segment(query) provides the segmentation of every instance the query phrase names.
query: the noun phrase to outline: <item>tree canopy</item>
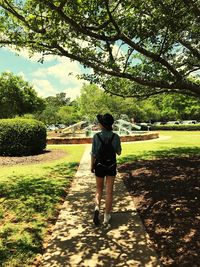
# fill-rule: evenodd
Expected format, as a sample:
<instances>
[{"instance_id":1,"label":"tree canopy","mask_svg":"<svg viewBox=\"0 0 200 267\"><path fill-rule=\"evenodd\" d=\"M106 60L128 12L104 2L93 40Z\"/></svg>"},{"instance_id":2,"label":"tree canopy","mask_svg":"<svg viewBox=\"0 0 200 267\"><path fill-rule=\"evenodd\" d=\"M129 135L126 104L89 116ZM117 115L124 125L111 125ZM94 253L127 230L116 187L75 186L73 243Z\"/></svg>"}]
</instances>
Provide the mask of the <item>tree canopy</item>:
<instances>
[{"instance_id":1,"label":"tree canopy","mask_svg":"<svg viewBox=\"0 0 200 267\"><path fill-rule=\"evenodd\" d=\"M0 75L0 118L10 118L14 117L18 115L20 116L24 114L29 113L39 112L43 110L45 106L44 102L42 98L38 97L36 92L29 83L25 81L19 76L9 72L5 72Z\"/></svg>"},{"instance_id":2,"label":"tree canopy","mask_svg":"<svg viewBox=\"0 0 200 267\"><path fill-rule=\"evenodd\" d=\"M45 98L46 103L50 106L55 107L59 107L64 106L70 104L70 98L66 97L66 93L62 92L57 94L55 95L57 96L49 96Z\"/></svg>"},{"instance_id":3,"label":"tree canopy","mask_svg":"<svg viewBox=\"0 0 200 267\"><path fill-rule=\"evenodd\" d=\"M200 9L199 0L123 0L72 0L26 0L22 1L16 0L0 0L0 46L13 45L18 48L25 47L34 52L41 52L44 56L48 54L63 56L80 62L86 67L91 67L95 72L91 75L84 75L84 78L103 85L108 92L124 96L146 96L166 92L172 92L200 96L199 72L200 66L200 24ZM41 57L41 62L45 59Z\"/></svg>"}]
</instances>

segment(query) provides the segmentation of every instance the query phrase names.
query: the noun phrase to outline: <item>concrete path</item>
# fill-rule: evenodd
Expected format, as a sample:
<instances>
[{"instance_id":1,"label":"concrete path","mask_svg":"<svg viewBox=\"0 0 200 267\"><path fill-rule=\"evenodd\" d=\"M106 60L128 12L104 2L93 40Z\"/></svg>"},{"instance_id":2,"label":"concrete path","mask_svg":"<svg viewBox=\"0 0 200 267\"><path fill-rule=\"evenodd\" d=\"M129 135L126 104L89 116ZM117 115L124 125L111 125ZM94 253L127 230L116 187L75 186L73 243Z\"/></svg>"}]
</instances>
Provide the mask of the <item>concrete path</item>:
<instances>
[{"instance_id":1,"label":"concrete path","mask_svg":"<svg viewBox=\"0 0 200 267\"><path fill-rule=\"evenodd\" d=\"M94 194L95 190L95 178L90 172L90 144L86 148L72 186L61 211L50 241L43 258L41 266L62 267L72 267L76 266L83 267L96 267L100 266L107 267L116 267L120 266L135 267L156 267L161 266L155 252L152 247L148 236L136 211L130 195L127 193L120 176L116 177L113 209L111 225L105 228L103 225L98 227L93 225ZM103 214L104 202L102 202L101 213L101 219L103 219Z\"/></svg>"}]
</instances>

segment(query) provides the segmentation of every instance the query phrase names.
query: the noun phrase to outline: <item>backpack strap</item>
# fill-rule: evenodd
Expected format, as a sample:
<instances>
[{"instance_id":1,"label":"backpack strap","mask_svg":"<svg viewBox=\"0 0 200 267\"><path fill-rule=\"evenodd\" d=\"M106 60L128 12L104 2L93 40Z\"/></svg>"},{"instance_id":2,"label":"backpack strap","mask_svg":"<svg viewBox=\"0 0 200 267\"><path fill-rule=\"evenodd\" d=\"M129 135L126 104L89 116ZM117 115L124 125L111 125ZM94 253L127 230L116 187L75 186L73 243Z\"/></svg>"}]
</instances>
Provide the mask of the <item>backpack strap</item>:
<instances>
[{"instance_id":1,"label":"backpack strap","mask_svg":"<svg viewBox=\"0 0 200 267\"><path fill-rule=\"evenodd\" d=\"M112 144L113 138L114 140L115 133L112 133L112 137L111 137L110 141Z\"/></svg>"},{"instance_id":2,"label":"backpack strap","mask_svg":"<svg viewBox=\"0 0 200 267\"><path fill-rule=\"evenodd\" d=\"M111 144L115 135L115 133L112 133L112 135L110 139L111 140L108 140ZM103 138L101 138L99 133L97 133L97 135L102 144L104 144L103 140L101 139Z\"/></svg>"},{"instance_id":3,"label":"backpack strap","mask_svg":"<svg viewBox=\"0 0 200 267\"><path fill-rule=\"evenodd\" d=\"M99 133L97 133L97 137L98 137L102 144L104 144L104 143L102 139L103 138L101 138Z\"/></svg>"}]
</instances>

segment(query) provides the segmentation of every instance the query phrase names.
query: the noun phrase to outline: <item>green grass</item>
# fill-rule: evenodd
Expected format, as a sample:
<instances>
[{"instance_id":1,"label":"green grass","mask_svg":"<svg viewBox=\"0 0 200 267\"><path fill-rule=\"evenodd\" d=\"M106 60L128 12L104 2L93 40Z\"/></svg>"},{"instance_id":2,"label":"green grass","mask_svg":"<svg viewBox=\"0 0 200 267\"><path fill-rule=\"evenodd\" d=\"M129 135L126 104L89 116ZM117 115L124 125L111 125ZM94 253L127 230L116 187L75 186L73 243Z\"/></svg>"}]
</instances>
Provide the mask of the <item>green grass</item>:
<instances>
[{"instance_id":1,"label":"green grass","mask_svg":"<svg viewBox=\"0 0 200 267\"><path fill-rule=\"evenodd\" d=\"M141 142L127 143L122 144L122 155L118 159L119 164L126 162L143 159L154 159L159 158L176 157L181 156L200 155L200 132L198 131L191 132L183 131L159 131L161 137L167 136L171 138L165 140L161 140L149 141Z\"/></svg>"},{"instance_id":2,"label":"green grass","mask_svg":"<svg viewBox=\"0 0 200 267\"><path fill-rule=\"evenodd\" d=\"M59 149L66 151L66 156L61 159L52 162L23 166L5 167L1 168L0 181L0 266L12 267L17 266L30 266L33 259L37 254L42 252L42 246L44 238L48 230L50 223L54 221L57 215L59 206L62 202L68 189L73 176L76 170L85 147L84 145L78 145L76 146L59 146ZM52 149L56 146L50 146L46 149Z\"/></svg>"}]
</instances>

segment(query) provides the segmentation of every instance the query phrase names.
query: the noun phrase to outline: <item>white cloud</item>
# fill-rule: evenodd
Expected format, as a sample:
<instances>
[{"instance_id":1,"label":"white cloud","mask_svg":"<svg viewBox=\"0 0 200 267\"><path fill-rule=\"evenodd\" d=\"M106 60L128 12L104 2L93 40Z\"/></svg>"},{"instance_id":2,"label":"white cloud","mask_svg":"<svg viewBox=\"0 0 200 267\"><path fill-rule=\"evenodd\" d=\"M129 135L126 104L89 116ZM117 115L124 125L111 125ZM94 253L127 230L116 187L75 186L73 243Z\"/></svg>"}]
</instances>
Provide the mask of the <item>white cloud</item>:
<instances>
[{"instance_id":1,"label":"white cloud","mask_svg":"<svg viewBox=\"0 0 200 267\"><path fill-rule=\"evenodd\" d=\"M80 96L80 92L81 88L79 87L73 87L75 88L70 88L63 90L65 91L62 91L66 93L66 97L70 97L72 101L73 100L77 97Z\"/></svg>"},{"instance_id":2,"label":"white cloud","mask_svg":"<svg viewBox=\"0 0 200 267\"><path fill-rule=\"evenodd\" d=\"M20 76L24 79L22 80L27 80L25 73L22 71L21 71L16 74Z\"/></svg>"},{"instance_id":3,"label":"white cloud","mask_svg":"<svg viewBox=\"0 0 200 267\"><path fill-rule=\"evenodd\" d=\"M72 62L67 58L59 58L58 60L58 64L45 68L39 68L34 72L32 73L33 77L41 78L48 77L48 76L53 77L59 80L60 83L64 84L68 83L68 80L72 77L78 74L80 74L82 73L78 62ZM69 76L70 72L72 75Z\"/></svg>"},{"instance_id":4,"label":"white cloud","mask_svg":"<svg viewBox=\"0 0 200 267\"><path fill-rule=\"evenodd\" d=\"M58 90L53 87L51 83L47 80L43 79L44 80L40 79L34 79L32 82L34 86L34 87L38 93L39 96L44 97L53 96L57 94L58 92Z\"/></svg>"},{"instance_id":5,"label":"white cloud","mask_svg":"<svg viewBox=\"0 0 200 267\"><path fill-rule=\"evenodd\" d=\"M71 62L69 59L65 58L59 58L58 60L58 64L45 68L40 68L33 72L32 75L34 77L33 81L34 85L36 80L37 82L37 87L40 88L40 93L42 93L41 86L39 86L39 82L41 78L42 81L47 81L49 77L50 78L55 80L59 82L60 86L59 90L56 90L54 87L51 91L46 89L45 94L52 92L51 95L53 95L60 92L65 92L67 97L71 97L69 98L74 99L80 95L80 91L82 86L83 86L84 81L77 78L76 75L82 73L80 66L78 62ZM64 87L63 91L62 87ZM53 90L54 90L54 94L53 94Z\"/></svg>"},{"instance_id":6,"label":"white cloud","mask_svg":"<svg viewBox=\"0 0 200 267\"><path fill-rule=\"evenodd\" d=\"M37 52L33 53L31 53L28 49L24 48L25 49L20 49L19 51L14 47L8 46L10 47L5 47L2 49L9 51L22 57L25 59L30 61L31 62L37 62L42 58L42 54ZM47 62L51 61L56 60L60 57L52 55L51 55L46 55L45 57L45 61Z\"/></svg>"},{"instance_id":7,"label":"white cloud","mask_svg":"<svg viewBox=\"0 0 200 267\"><path fill-rule=\"evenodd\" d=\"M29 81L33 86L37 92L39 96L44 97L50 96L54 96L61 92L65 92L67 96L73 99L80 95L80 91L82 86L86 82L77 78L76 75L83 73L80 64L65 57L62 57L50 55L45 57L45 61L54 61L56 63L54 65L47 67L43 66L38 68L32 72L27 72L19 71L18 75L22 76L24 79ZM30 58L30 54L27 48L17 52L14 48L7 47L3 49L16 53L21 57L31 62L37 62L41 58L41 54L35 52Z\"/></svg>"}]
</instances>

